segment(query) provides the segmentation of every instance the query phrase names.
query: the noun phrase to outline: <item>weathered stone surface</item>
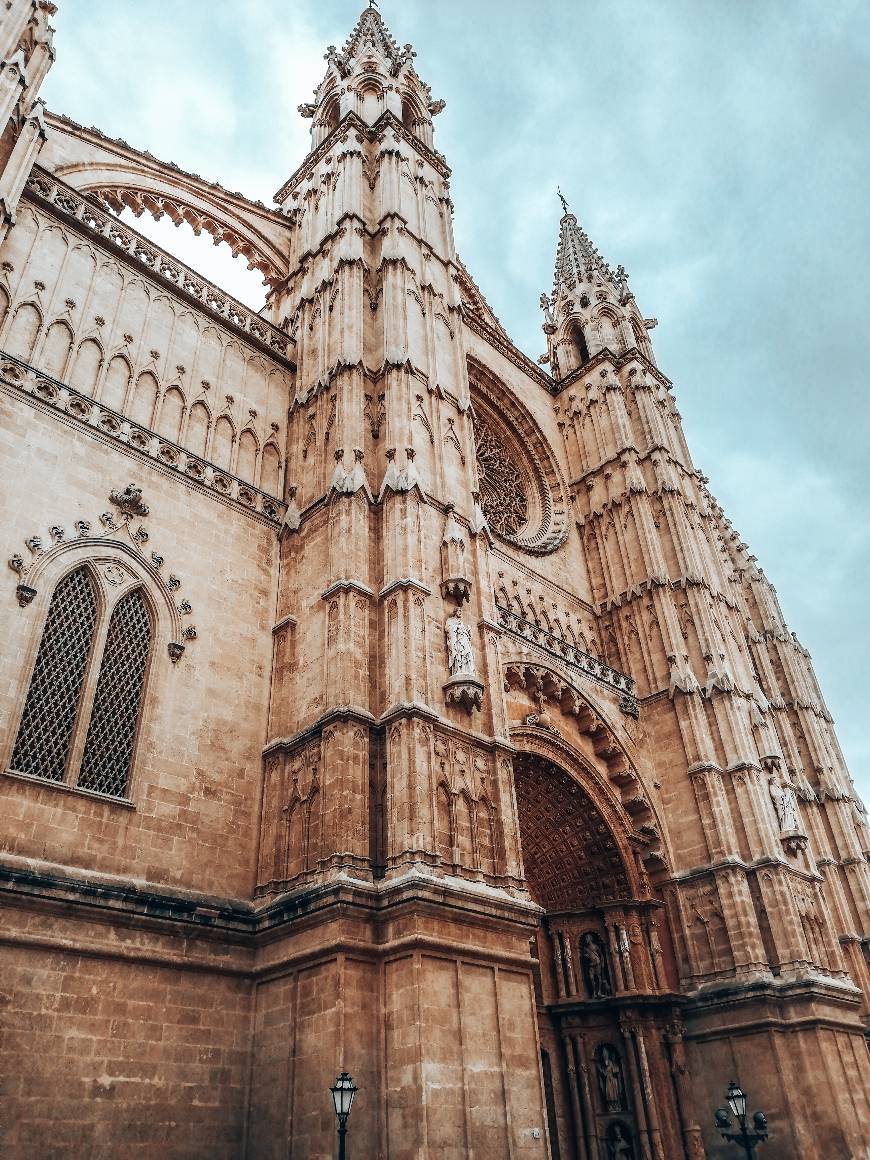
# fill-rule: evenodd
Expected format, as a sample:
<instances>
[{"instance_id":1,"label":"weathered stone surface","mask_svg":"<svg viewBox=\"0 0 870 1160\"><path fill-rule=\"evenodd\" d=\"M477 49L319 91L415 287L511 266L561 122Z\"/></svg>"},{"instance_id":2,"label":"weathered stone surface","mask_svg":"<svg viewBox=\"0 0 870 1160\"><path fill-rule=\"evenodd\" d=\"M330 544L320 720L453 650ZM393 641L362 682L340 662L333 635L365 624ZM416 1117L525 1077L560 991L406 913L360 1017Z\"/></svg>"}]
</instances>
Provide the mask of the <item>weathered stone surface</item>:
<instances>
[{"instance_id":1,"label":"weathered stone surface","mask_svg":"<svg viewBox=\"0 0 870 1160\"><path fill-rule=\"evenodd\" d=\"M0 96L10 114L0 158L0 522L10 566L0 597L0 884L3 894L0 1066L4 1157L329 1158L336 1139L328 1086L346 1068L360 1085L349 1127L354 1156L403 1160L726 1156L711 1117L735 1071L769 1121L768 1158L858 1157L867 1151L868 830L806 652L786 627L774 591L691 463L674 401L623 269L610 270L565 205L553 295L542 296L549 374L514 348L454 251L448 167L432 143L436 102L373 8L366 9L309 107L313 149L268 209L58 116L42 118L35 95L51 59L50 4L14 0L0 20ZM246 257L272 287L264 316L254 315L112 216L121 206L191 222ZM138 678L113 612L133 592L148 612ZM77 575L91 626L58 586ZM110 792L83 777L88 760L113 772Z\"/></svg>"}]
</instances>

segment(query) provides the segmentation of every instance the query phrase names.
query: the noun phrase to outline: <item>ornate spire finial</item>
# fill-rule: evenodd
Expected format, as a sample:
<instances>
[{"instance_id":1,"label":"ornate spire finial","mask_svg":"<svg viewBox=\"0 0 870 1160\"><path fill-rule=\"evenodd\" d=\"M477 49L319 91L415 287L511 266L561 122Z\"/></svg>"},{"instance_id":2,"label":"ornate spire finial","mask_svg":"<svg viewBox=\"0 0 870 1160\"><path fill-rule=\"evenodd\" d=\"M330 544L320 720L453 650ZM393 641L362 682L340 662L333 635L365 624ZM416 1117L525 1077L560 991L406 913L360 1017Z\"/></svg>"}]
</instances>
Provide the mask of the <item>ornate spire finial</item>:
<instances>
[{"instance_id":1,"label":"ornate spire finial","mask_svg":"<svg viewBox=\"0 0 870 1160\"><path fill-rule=\"evenodd\" d=\"M569 213L569 208L566 199L562 193L561 189L557 185L557 193L562 205L563 209L563 214L566 215Z\"/></svg>"},{"instance_id":2,"label":"ornate spire finial","mask_svg":"<svg viewBox=\"0 0 870 1160\"><path fill-rule=\"evenodd\" d=\"M368 0L368 9L378 9L379 5L378 6L377 0Z\"/></svg>"}]
</instances>

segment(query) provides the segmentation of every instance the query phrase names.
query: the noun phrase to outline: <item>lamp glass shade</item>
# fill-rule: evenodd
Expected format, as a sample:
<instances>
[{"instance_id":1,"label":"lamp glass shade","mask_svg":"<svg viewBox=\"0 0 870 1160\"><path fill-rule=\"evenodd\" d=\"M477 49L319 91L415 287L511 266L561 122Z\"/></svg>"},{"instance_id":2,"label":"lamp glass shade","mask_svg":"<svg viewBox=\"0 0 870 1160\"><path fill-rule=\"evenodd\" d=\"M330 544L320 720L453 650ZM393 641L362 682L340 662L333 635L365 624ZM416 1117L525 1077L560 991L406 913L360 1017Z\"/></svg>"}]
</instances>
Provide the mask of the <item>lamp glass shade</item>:
<instances>
[{"instance_id":1,"label":"lamp glass shade","mask_svg":"<svg viewBox=\"0 0 870 1160\"><path fill-rule=\"evenodd\" d=\"M333 1101L335 1113L340 1119L346 1118L349 1114L356 1094L358 1090L348 1072L343 1072L336 1080L335 1085L330 1089Z\"/></svg>"},{"instance_id":2,"label":"lamp glass shade","mask_svg":"<svg viewBox=\"0 0 870 1160\"><path fill-rule=\"evenodd\" d=\"M733 1115L739 1119L745 1116L747 1101L747 1097L736 1081L731 1081L728 1088L727 1095L727 1100Z\"/></svg>"}]
</instances>

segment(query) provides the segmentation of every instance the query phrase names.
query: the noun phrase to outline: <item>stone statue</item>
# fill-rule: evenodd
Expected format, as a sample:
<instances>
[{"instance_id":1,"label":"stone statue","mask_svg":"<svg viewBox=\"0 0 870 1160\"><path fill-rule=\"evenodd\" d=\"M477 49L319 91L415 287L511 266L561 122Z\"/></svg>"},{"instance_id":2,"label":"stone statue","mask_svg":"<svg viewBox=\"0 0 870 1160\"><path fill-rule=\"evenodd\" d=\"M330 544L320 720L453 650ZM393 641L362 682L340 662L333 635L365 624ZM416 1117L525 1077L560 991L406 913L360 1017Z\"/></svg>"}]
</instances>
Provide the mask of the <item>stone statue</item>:
<instances>
[{"instance_id":1,"label":"stone statue","mask_svg":"<svg viewBox=\"0 0 870 1160\"><path fill-rule=\"evenodd\" d=\"M605 954L599 938L594 933L590 932L583 936L581 943L582 964L584 977L591 998L601 998L611 994L611 990Z\"/></svg>"},{"instance_id":2,"label":"stone statue","mask_svg":"<svg viewBox=\"0 0 870 1160\"><path fill-rule=\"evenodd\" d=\"M607 1133L607 1144L608 1160L629 1160L634 1154L631 1141L623 1125L617 1122L611 1125Z\"/></svg>"},{"instance_id":3,"label":"stone statue","mask_svg":"<svg viewBox=\"0 0 870 1160\"><path fill-rule=\"evenodd\" d=\"M464 623L458 612L454 612L445 622L445 633L447 638L448 654L448 666L451 676L476 676L476 669L472 646L472 637L470 628Z\"/></svg>"},{"instance_id":4,"label":"stone statue","mask_svg":"<svg viewBox=\"0 0 870 1160\"><path fill-rule=\"evenodd\" d=\"M794 832L800 829L797 799L794 789L789 782L782 786L776 777L771 777L769 781L769 792L775 808L781 832L786 833Z\"/></svg>"},{"instance_id":5,"label":"stone statue","mask_svg":"<svg viewBox=\"0 0 870 1160\"><path fill-rule=\"evenodd\" d=\"M540 297L540 306L545 315L546 325L555 326L555 320L552 307L554 303L546 293L542 293Z\"/></svg>"},{"instance_id":6,"label":"stone statue","mask_svg":"<svg viewBox=\"0 0 870 1160\"><path fill-rule=\"evenodd\" d=\"M623 1110L623 1091L621 1066L613 1048L608 1045L602 1045L598 1050L598 1076L600 1091L608 1113L612 1113Z\"/></svg>"}]
</instances>

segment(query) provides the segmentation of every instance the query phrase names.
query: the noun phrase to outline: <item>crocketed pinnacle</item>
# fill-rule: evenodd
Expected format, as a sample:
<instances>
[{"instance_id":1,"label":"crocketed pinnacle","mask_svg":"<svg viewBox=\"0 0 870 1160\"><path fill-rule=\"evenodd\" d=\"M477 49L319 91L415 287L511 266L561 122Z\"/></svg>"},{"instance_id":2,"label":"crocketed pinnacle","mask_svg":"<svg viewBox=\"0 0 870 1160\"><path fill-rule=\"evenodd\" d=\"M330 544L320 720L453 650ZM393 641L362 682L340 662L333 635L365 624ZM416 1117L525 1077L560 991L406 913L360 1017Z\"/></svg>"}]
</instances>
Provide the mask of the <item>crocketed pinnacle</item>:
<instances>
[{"instance_id":1,"label":"crocketed pinnacle","mask_svg":"<svg viewBox=\"0 0 870 1160\"><path fill-rule=\"evenodd\" d=\"M569 211L565 197L558 191L564 212L560 222L560 233L557 251L554 278L554 295L557 299L560 294L572 293L582 284L592 284L606 280L621 294L625 288L626 274L621 266L614 272L598 251L583 228L579 225L576 216Z\"/></svg>"},{"instance_id":2,"label":"crocketed pinnacle","mask_svg":"<svg viewBox=\"0 0 870 1160\"><path fill-rule=\"evenodd\" d=\"M364 9L350 35L338 54L332 48L333 58L341 73L345 75L351 70L352 62L368 51L377 53L388 67L390 74L395 76L403 65L415 55L410 45L400 48L384 22L377 8L371 5Z\"/></svg>"}]
</instances>

